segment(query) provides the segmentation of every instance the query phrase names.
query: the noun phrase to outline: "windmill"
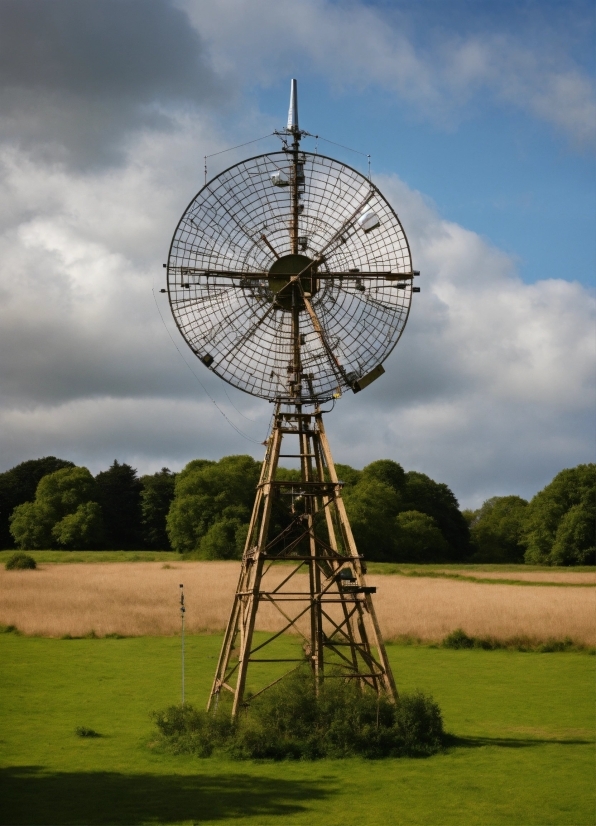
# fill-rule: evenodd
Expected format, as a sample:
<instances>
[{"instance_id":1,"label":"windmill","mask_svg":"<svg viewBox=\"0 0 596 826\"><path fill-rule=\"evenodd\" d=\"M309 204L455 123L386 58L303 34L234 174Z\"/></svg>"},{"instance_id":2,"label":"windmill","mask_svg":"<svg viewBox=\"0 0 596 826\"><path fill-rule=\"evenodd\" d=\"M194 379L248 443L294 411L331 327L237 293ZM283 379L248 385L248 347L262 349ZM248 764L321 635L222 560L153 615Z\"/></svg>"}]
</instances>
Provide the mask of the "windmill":
<instances>
[{"instance_id":1,"label":"windmill","mask_svg":"<svg viewBox=\"0 0 596 826\"><path fill-rule=\"evenodd\" d=\"M253 681L263 663L293 670L305 657L274 656L275 643L285 631L298 634L318 685L325 677L354 679L395 700L397 692L373 605L374 588L366 585L366 566L354 540L324 426L322 404L333 403L346 391L360 392L384 372L382 364L399 340L407 321L414 285L409 244L397 215L370 178L328 156L302 151L301 140L309 134L299 128L296 80L292 80L287 128L276 133L282 140L282 150L249 158L221 172L201 189L183 214L172 238L167 267L169 303L177 326L191 349L206 367L233 386L274 403L274 413L242 559L241 571L207 707L217 704L222 692L232 694L232 716L244 705L249 671ZM261 611L275 613L281 626L255 642L254 629ZM278 471L279 459L289 457L299 460L300 472L291 479ZM286 502L291 516L280 530L274 519L276 503ZM273 682L267 678L256 694L267 689Z\"/></svg>"}]
</instances>

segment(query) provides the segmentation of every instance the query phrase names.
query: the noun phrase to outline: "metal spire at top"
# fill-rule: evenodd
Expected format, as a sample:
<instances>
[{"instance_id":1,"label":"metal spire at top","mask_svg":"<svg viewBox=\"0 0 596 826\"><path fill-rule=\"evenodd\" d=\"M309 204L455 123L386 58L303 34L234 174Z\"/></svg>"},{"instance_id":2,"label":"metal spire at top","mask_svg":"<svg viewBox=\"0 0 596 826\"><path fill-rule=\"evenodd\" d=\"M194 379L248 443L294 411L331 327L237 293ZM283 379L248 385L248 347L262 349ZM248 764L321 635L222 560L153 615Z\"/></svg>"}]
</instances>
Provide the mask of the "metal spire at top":
<instances>
[{"instance_id":1,"label":"metal spire at top","mask_svg":"<svg viewBox=\"0 0 596 826\"><path fill-rule=\"evenodd\" d=\"M290 103L289 106L287 126L286 128L288 132L295 134L299 132L298 106L297 95L297 80L292 78L291 83Z\"/></svg>"}]
</instances>

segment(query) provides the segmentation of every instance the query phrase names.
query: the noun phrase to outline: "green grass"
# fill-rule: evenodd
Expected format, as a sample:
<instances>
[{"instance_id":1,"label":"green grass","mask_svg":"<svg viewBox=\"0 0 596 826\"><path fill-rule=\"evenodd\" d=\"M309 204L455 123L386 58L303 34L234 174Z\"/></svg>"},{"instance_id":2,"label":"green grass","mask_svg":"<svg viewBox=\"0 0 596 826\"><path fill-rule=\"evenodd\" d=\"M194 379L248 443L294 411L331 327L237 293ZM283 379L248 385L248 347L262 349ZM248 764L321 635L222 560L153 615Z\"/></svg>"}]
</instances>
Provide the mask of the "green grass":
<instances>
[{"instance_id":1,"label":"green grass","mask_svg":"<svg viewBox=\"0 0 596 826\"><path fill-rule=\"evenodd\" d=\"M533 655L507 651L450 650L388 646L399 687L408 690L418 687L433 694L443 710L446 727L456 738L447 752L428 759L403 759L369 762L359 759L279 764L191 758L160 753L151 746L153 734L150 712L180 700L180 639L172 638L69 640L0 636L0 784L0 822L14 824L192 824L309 824L369 826L396 824L594 824L595 803L593 718L595 658L573 653ZM187 637L187 700L201 707L209 690L221 639L220 635ZM286 636L279 644L290 656L297 642ZM78 737L78 727L92 728L100 737Z\"/></svg>"},{"instance_id":2,"label":"green grass","mask_svg":"<svg viewBox=\"0 0 596 826\"><path fill-rule=\"evenodd\" d=\"M426 564L414 563L401 563L367 562L369 573L388 574L396 573L400 571L408 572L425 571L447 572L451 571L462 572L486 572L515 573L538 572L548 573L561 572L596 573L596 566L574 566L570 567L537 565L504 563L500 564L494 563L430 563Z\"/></svg>"},{"instance_id":3,"label":"green grass","mask_svg":"<svg viewBox=\"0 0 596 826\"><path fill-rule=\"evenodd\" d=\"M382 563L368 562L368 572L372 574L443 578L488 584L507 584L527 586L568 587L590 587L589 583L582 584L559 582L529 582L515 577L515 573L540 572L549 573L565 571L583 573L596 573L596 566L580 566L569 568L516 564L448 564ZM27 552L38 563L55 563L144 562L151 561L164 563L194 561L178 553L163 551L72 551L45 550ZM504 576L495 579L470 576L470 573L500 573ZM14 554L14 550L0 551L0 565L5 565L6 561ZM295 564L289 561L288 565Z\"/></svg>"},{"instance_id":4,"label":"green grass","mask_svg":"<svg viewBox=\"0 0 596 826\"><path fill-rule=\"evenodd\" d=\"M153 561L166 562L177 562L184 561L184 557L178 553L140 550L136 551L74 551L44 550L42 551L27 551L28 555L32 556L37 563L80 563ZM4 565L15 552L14 550L0 551L0 564Z\"/></svg>"},{"instance_id":5,"label":"green grass","mask_svg":"<svg viewBox=\"0 0 596 826\"><path fill-rule=\"evenodd\" d=\"M378 563L372 562L367 565L368 573L373 574L405 576L409 577L440 578L486 584L504 584L508 585L558 587L596 587L596 583L574 583L555 581L540 581L519 579L515 577L516 573L540 572L545 573L565 572L592 573L596 574L596 566L580 566L568 568L545 566L502 564L504 565L488 564L429 565L390 563ZM471 573L490 573L498 572L504 575L498 578L486 578L471 575Z\"/></svg>"}]
</instances>

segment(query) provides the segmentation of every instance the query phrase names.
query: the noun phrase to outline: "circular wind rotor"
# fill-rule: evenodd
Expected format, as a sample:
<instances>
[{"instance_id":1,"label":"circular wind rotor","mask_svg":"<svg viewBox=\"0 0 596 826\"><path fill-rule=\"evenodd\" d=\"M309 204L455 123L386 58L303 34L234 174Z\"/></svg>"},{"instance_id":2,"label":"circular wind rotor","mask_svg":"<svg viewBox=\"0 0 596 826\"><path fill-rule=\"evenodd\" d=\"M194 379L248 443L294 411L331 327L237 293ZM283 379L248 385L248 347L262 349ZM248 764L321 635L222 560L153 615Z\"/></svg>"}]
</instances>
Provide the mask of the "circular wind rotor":
<instances>
[{"instance_id":1,"label":"circular wind rotor","mask_svg":"<svg viewBox=\"0 0 596 826\"><path fill-rule=\"evenodd\" d=\"M331 158L294 149L256 156L227 169L203 187L186 210L175 231L168 260L168 292L172 312L182 335L203 363L230 384L259 397L291 403L323 402L352 387L382 363L396 344L406 324L413 290L410 251L400 220L377 188L356 170Z\"/></svg>"}]
</instances>

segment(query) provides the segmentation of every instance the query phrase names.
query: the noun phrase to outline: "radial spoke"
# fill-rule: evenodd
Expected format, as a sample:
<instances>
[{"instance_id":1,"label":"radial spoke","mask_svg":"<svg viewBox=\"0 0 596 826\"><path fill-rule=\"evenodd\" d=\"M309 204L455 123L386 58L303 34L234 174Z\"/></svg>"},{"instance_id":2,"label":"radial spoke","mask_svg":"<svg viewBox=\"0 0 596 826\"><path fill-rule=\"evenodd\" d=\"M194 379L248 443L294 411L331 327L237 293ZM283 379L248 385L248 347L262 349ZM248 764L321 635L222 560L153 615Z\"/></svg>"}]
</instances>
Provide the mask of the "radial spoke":
<instances>
[{"instance_id":1,"label":"radial spoke","mask_svg":"<svg viewBox=\"0 0 596 826\"><path fill-rule=\"evenodd\" d=\"M350 383L345 372L337 360L328 341L322 326L309 299L303 293L303 300L307 311L311 319L312 324L320 339L327 354L329 362L334 372L340 380L340 384L344 381L348 386Z\"/></svg>"},{"instance_id":2,"label":"radial spoke","mask_svg":"<svg viewBox=\"0 0 596 826\"><path fill-rule=\"evenodd\" d=\"M344 233L356 219L358 215L375 194L375 190L371 190L368 194L334 234L319 251L314 258L320 260L323 255L328 252L331 245L341 239L341 237Z\"/></svg>"},{"instance_id":3,"label":"radial spoke","mask_svg":"<svg viewBox=\"0 0 596 826\"><path fill-rule=\"evenodd\" d=\"M266 311L256 323L239 338L220 358L223 363L229 356L234 351L248 340L265 321L274 309L274 305L270 305Z\"/></svg>"}]
</instances>

